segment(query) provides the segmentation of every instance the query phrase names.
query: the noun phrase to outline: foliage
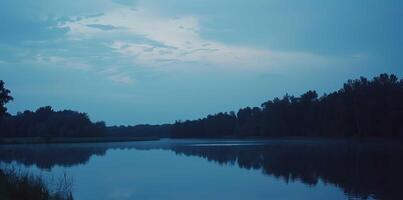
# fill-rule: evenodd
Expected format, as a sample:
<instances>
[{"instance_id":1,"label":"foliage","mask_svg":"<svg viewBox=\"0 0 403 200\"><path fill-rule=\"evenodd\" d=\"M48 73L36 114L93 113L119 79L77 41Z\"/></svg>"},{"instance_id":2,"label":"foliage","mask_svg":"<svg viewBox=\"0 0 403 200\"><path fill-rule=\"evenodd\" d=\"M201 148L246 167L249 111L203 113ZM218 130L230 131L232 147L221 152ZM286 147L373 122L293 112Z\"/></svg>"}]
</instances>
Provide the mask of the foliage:
<instances>
[{"instance_id":1,"label":"foliage","mask_svg":"<svg viewBox=\"0 0 403 200\"><path fill-rule=\"evenodd\" d=\"M26 173L20 173L13 169L2 169L0 172L0 199L9 200L28 200L26 199L35 200L73 200L71 189L71 183L63 184L68 182L60 182L60 185L64 186L52 192L45 183L42 177Z\"/></svg>"},{"instance_id":2,"label":"foliage","mask_svg":"<svg viewBox=\"0 0 403 200\"><path fill-rule=\"evenodd\" d=\"M241 109L236 113L220 113L196 120L178 121L172 127L172 137L182 138L189 137L264 137L297 136L342 137L366 137L403 138L403 89L403 79L399 80L395 75L382 74L369 81L364 77L354 80L350 80L338 91L318 97L316 91L309 91L296 98L287 94L281 99L277 98L265 102L259 107Z\"/></svg>"},{"instance_id":3,"label":"foliage","mask_svg":"<svg viewBox=\"0 0 403 200\"><path fill-rule=\"evenodd\" d=\"M0 136L5 137L95 137L104 136L106 133L105 122L100 122L92 123L86 113L82 113L69 110L55 111L49 106L38 108L35 112L30 111L26 111L13 116L6 117L6 118L0 126Z\"/></svg>"},{"instance_id":4,"label":"foliage","mask_svg":"<svg viewBox=\"0 0 403 200\"><path fill-rule=\"evenodd\" d=\"M169 124L155 125L150 125L144 124L146 125L125 126L114 126L108 127L108 133L112 136L117 137L115 136L122 137L134 137L132 136L139 137L148 137L165 138L170 136L170 129L171 125Z\"/></svg>"},{"instance_id":5,"label":"foliage","mask_svg":"<svg viewBox=\"0 0 403 200\"><path fill-rule=\"evenodd\" d=\"M5 106L8 102L13 100L13 97L10 96L10 91L4 87L4 83L1 79L0 81L0 120L6 113L7 115L7 110Z\"/></svg>"}]
</instances>

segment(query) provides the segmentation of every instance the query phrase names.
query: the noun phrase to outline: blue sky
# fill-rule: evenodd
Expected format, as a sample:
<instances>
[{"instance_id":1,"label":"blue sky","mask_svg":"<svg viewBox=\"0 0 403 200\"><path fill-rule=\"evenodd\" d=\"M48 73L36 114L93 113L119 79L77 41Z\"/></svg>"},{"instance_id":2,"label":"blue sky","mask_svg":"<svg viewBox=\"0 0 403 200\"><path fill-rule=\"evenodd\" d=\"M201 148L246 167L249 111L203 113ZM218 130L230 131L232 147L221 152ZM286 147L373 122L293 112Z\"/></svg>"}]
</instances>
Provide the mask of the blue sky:
<instances>
[{"instance_id":1,"label":"blue sky","mask_svg":"<svg viewBox=\"0 0 403 200\"><path fill-rule=\"evenodd\" d=\"M53 0L1 0L0 5L0 79L4 80L16 100L8 105L10 113L51 105L56 109L71 109L87 112L93 120L105 120L107 124L168 123L178 120L198 118L215 112L236 110L241 107L256 106L269 99L286 93L298 95L310 89L316 89L320 94L337 89L348 79L362 76L371 77L381 73L393 73L402 78L403 72L403 27L400 22L403 17L403 2L390 0L385 1L367 0L304 0L260 0L248 1L226 0L87 0L76 1Z\"/></svg>"}]
</instances>

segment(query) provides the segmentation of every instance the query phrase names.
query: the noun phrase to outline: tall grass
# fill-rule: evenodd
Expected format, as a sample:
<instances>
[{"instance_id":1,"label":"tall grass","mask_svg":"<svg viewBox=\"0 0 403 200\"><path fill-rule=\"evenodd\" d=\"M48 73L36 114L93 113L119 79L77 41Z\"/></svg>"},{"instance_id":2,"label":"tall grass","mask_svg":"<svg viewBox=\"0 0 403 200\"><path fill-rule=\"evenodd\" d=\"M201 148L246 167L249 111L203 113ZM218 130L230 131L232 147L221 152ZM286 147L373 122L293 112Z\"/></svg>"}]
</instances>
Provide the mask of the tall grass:
<instances>
[{"instance_id":1,"label":"tall grass","mask_svg":"<svg viewBox=\"0 0 403 200\"><path fill-rule=\"evenodd\" d=\"M73 200L72 191L72 182L65 173L63 177L61 177L49 187L50 186L49 182L46 182L42 176L36 175L18 170L14 168L8 168L4 169L0 169L0 200Z\"/></svg>"}]
</instances>

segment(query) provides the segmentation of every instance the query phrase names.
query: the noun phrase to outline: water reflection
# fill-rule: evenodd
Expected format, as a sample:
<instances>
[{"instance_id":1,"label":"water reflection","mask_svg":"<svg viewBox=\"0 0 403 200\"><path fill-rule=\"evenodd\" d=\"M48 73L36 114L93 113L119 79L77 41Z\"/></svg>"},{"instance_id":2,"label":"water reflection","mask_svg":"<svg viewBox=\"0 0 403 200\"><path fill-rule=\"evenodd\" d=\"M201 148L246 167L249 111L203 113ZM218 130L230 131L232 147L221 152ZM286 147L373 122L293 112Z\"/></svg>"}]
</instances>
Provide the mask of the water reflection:
<instances>
[{"instance_id":1,"label":"water reflection","mask_svg":"<svg viewBox=\"0 0 403 200\"><path fill-rule=\"evenodd\" d=\"M27 166L34 165L42 169L50 169L55 166L61 166L68 167L86 164L93 155L104 156L109 149L149 150L160 149L171 151L179 155L196 156L221 165L236 165L243 169L260 170L267 176L274 177L283 182L301 182L310 186L316 186L320 181L340 187L347 195L365 199L369 197L382 200L395 199L403 199L403 195L400 182L403 178L402 168L403 164L403 152L400 144L346 141L336 140L328 141L318 140L304 141L300 140L252 141L210 141L188 140L165 140L157 142L115 143L105 144L81 144L49 145L9 145L0 147L0 160L4 163L18 162Z\"/></svg>"}]
</instances>

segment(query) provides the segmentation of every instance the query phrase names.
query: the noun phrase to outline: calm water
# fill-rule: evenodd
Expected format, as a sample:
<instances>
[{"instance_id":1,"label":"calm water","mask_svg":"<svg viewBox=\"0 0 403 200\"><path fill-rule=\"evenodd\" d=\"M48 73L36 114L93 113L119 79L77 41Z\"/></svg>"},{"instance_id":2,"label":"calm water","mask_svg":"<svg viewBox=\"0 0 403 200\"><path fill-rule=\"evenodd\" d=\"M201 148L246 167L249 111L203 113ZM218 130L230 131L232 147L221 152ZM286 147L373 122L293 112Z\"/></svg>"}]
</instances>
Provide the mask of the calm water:
<instances>
[{"instance_id":1,"label":"calm water","mask_svg":"<svg viewBox=\"0 0 403 200\"><path fill-rule=\"evenodd\" d=\"M234 200L239 199L255 200L262 199L286 200L295 199L319 200L358 199L403 199L403 188L401 182L403 175L403 153L401 145L394 143L357 142L337 140L285 140L263 141L199 140L161 140L161 141L96 144L21 145L0 146L0 161L2 166L16 166L34 173L39 173L48 178L60 176L66 174L73 179L74 186L73 193L76 200L148 199L153 200L226 199Z\"/></svg>"}]
</instances>

